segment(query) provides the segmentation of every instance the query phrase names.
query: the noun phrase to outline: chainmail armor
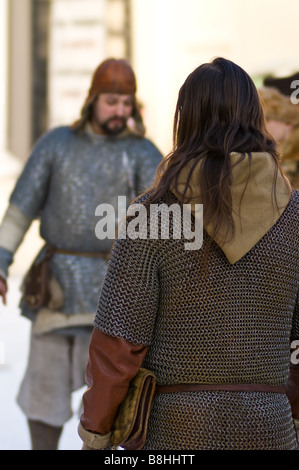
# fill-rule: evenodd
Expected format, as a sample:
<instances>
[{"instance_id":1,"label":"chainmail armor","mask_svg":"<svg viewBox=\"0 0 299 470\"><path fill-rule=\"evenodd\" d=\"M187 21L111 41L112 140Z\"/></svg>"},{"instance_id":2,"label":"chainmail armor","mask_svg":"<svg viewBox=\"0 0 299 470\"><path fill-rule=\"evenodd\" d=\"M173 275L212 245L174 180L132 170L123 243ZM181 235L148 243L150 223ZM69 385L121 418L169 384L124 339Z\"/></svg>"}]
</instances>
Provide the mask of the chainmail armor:
<instances>
[{"instance_id":1,"label":"chainmail armor","mask_svg":"<svg viewBox=\"0 0 299 470\"><path fill-rule=\"evenodd\" d=\"M299 307L298 300L299 274L299 192L294 191L290 202L277 222L249 252L235 264L230 264L215 242L208 248L208 236L205 231L203 245L199 251L184 250L184 239L129 239L116 241L109 262L109 267L100 297L95 323L96 327L110 335L121 337L128 341L150 346L143 366L154 371L159 385L186 383L255 383L275 385L285 385L288 376L290 356L289 349L290 335L299 339ZM279 393L206 391L157 395L150 418L146 449L294 449L298 446L287 396ZM209 248L208 269L203 269L203 260ZM170 193L163 202L171 203L178 201Z\"/></svg>"},{"instance_id":2,"label":"chainmail armor","mask_svg":"<svg viewBox=\"0 0 299 470\"><path fill-rule=\"evenodd\" d=\"M149 139L129 135L113 138L84 131L78 134L72 132L68 126L60 126L43 135L36 144L10 198L10 202L17 206L26 215L33 218L41 218L41 237L49 244L55 247L68 250L107 253L111 250L113 240L108 239L100 240L96 237L95 228L99 218L95 216L95 209L99 204L108 203L113 205L117 217L118 196L126 196L128 205L134 195L144 191L152 182L157 166L163 157ZM103 259L65 254L55 254L51 262L52 273L61 286L64 294L64 304L60 312L69 315L81 313L95 313L99 292L107 267L107 262ZM29 318L35 318L35 313L22 304L22 313ZM5 270L8 263L0 251L0 269Z\"/></svg>"}]
</instances>

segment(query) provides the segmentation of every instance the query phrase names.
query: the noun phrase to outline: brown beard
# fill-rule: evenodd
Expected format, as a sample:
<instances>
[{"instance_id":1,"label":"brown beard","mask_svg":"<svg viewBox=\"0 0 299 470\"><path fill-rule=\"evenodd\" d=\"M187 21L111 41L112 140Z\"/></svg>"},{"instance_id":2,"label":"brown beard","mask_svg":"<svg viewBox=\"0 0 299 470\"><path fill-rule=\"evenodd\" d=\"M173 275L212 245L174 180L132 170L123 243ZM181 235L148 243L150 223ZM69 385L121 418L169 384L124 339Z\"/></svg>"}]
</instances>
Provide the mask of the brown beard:
<instances>
[{"instance_id":1,"label":"brown beard","mask_svg":"<svg viewBox=\"0 0 299 470\"><path fill-rule=\"evenodd\" d=\"M113 117L109 119L100 125L105 134L110 135L117 135L121 133L126 127L126 119L123 118ZM115 128L111 128L109 127L109 123L115 119L118 119L123 121L123 125L120 127Z\"/></svg>"}]
</instances>

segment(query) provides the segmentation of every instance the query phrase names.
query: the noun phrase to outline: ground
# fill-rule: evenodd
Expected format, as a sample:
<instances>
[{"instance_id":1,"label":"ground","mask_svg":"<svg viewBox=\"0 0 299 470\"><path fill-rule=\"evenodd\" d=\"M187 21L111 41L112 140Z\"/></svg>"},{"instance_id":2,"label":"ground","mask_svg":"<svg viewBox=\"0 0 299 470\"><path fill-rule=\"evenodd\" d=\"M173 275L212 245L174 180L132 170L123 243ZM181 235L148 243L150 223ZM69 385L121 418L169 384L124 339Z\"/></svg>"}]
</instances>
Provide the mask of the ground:
<instances>
[{"instance_id":1,"label":"ground","mask_svg":"<svg viewBox=\"0 0 299 470\"><path fill-rule=\"evenodd\" d=\"M30 450L30 441L26 419L16 402L16 395L26 367L29 345L30 325L30 321L20 316L18 305L20 294L19 288L21 280L19 277L12 277L9 282L9 293L6 307L0 306L0 343L1 347L0 362L0 388L1 392L0 407L1 424L0 429L0 450ZM83 388L73 394L73 404L74 414L73 418L66 423L60 442L59 450L80 450L82 442L77 434L77 429L79 418L78 411L80 406Z\"/></svg>"},{"instance_id":2,"label":"ground","mask_svg":"<svg viewBox=\"0 0 299 470\"><path fill-rule=\"evenodd\" d=\"M15 256L14 262L10 269L8 283L9 289L8 293L7 306L4 307L0 298L0 424L0 450L30 450L30 439L26 419L16 402L16 397L27 363L30 330L31 326L30 321L21 316L18 307L21 294L20 290L21 280L43 243L38 234L39 224L35 220ZM21 164L10 155L0 151L1 162L0 185L0 220L6 209L9 197L21 168ZM83 388L74 394L73 399L74 416L65 426L61 439L59 450L80 450L82 443L77 433L77 429L79 418L78 412L80 406Z\"/></svg>"}]
</instances>

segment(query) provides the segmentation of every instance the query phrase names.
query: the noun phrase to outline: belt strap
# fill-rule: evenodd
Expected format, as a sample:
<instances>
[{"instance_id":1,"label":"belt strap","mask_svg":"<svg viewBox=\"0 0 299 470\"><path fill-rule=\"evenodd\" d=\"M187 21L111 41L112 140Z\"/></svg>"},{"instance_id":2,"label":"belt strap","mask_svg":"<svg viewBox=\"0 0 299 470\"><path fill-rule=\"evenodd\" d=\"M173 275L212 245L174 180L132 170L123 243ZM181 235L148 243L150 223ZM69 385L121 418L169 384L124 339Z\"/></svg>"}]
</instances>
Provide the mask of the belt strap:
<instances>
[{"instance_id":1,"label":"belt strap","mask_svg":"<svg viewBox=\"0 0 299 470\"><path fill-rule=\"evenodd\" d=\"M56 254L65 254L77 256L91 257L95 258L96 257L106 259L108 259L109 255L109 253L95 252L90 252L78 251L62 249L47 245L47 251L51 256L55 253Z\"/></svg>"},{"instance_id":2,"label":"belt strap","mask_svg":"<svg viewBox=\"0 0 299 470\"><path fill-rule=\"evenodd\" d=\"M157 386L156 390L156 394L163 393L176 393L185 392L208 391L241 391L264 392L281 393L285 394L287 389L283 386L278 386L263 384L175 384L169 385Z\"/></svg>"}]
</instances>

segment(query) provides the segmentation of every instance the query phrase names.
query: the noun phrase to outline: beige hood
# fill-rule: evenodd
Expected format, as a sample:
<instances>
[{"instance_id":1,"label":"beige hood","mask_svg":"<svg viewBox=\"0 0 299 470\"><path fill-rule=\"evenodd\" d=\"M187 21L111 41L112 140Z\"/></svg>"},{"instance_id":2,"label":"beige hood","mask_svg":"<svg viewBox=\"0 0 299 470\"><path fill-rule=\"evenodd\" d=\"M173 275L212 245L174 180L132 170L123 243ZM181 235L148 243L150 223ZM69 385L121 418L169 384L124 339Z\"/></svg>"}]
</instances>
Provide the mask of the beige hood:
<instances>
[{"instance_id":1,"label":"beige hood","mask_svg":"<svg viewBox=\"0 0 299 470\"><path fill-rule=\"evenodd\" d=\"M275 174L275 164L271 155L265 152L252 152L251 167L248 155L232 168L232 185L231 187L233 210L232 214L235 225L235 235L232 241L224 242L219 242L224 238L221 228L219 234L215 238L215 242L220 246L230 263L233 264L243 257L267 232L276 222L286 207L289 201L291 193L291 187L285 181L279 171L277 175L276 192L277 208L272 188ZM196 176L197 172L196 167L190 181L190 188L186 194L186 198L192 194L192 204L201 204L201 199ZM178 193L171 186L171 190L178 198L180 193L184 190L188 174L188 168L185 168L180 174L178 182ZM232 166L240 159L241 155L236 152L230 154ZM212 233L212 226L204 226L205 230L210 234Z\"/></svg>"}]
</instances>

